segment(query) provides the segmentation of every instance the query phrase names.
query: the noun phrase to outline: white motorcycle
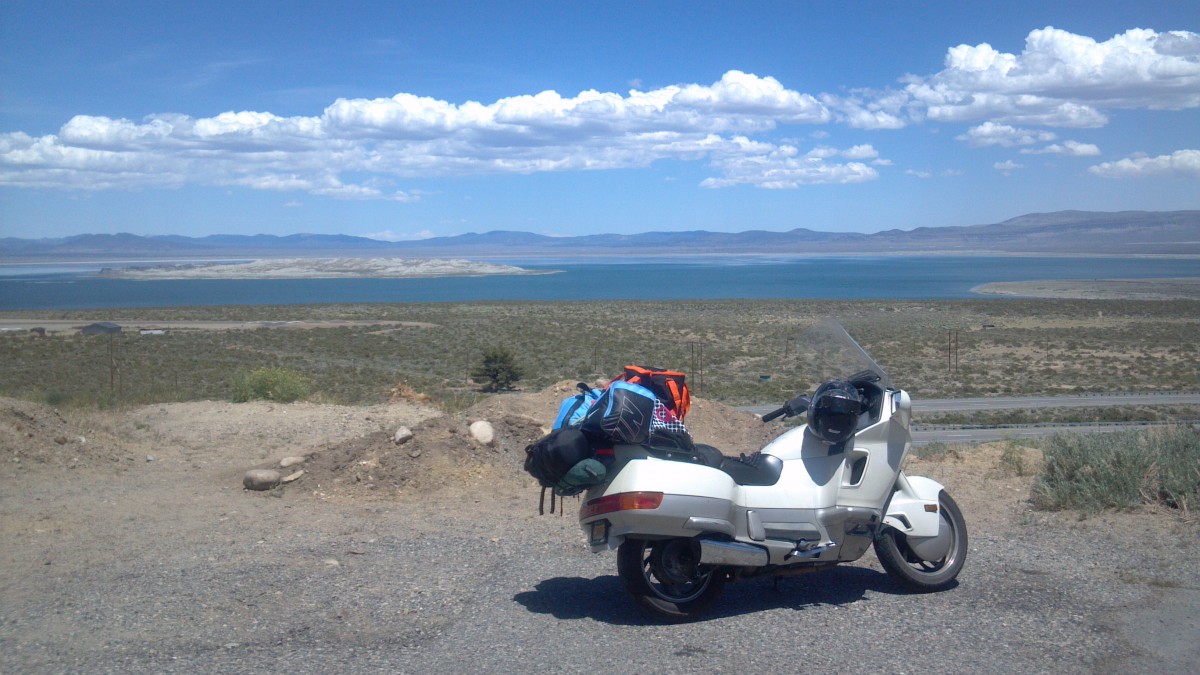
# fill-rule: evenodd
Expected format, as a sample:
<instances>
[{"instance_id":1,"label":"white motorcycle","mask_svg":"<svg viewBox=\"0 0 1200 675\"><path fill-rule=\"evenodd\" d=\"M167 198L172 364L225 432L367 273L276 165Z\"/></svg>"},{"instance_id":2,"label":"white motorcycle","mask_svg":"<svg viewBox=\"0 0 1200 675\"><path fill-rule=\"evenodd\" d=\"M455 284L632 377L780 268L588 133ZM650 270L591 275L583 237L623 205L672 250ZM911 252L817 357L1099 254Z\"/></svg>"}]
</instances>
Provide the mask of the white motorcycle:
<instances>
[{"instance_id":1,"label":"white motorcycle","mask_svg":"<svg viewBox=\"0 0 1200 675\"><path fill-rule=\"evenodd\" d=\"M674 622L696 618L716 600L727 581L763 575L785 575L814 572L859 559L872 543L883 568L900 583L919 592L950 588L965 562L968 544L967 529L960 510L943 486L929 478L905 475L901 469L910 448L911 401L907 393L892 386L886 374L836 321L826 321L809 329L799 343L800 356L823 383L809 396L798 396L762 418L766 421L808 413L807 424L790 428L754 455L733 458L709 447L657 449L653 444L617 445L604 483L589 488L580 510L580 523L594 552L617 548L619 577L637 605L658 618Z\"/></svg>"}]
</instances>

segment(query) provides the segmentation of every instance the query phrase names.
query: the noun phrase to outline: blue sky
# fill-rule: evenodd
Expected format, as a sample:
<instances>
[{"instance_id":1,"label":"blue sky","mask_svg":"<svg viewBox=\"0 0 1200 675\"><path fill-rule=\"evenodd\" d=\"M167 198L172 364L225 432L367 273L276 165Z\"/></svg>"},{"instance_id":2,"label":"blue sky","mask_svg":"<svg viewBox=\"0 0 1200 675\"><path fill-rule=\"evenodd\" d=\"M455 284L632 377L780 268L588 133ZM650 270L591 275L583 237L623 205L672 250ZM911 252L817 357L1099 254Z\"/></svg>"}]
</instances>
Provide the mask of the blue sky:
<instances>
[{"instance_id":1,"label":"blue sky","mask_svg":"<svg viewBox=\"0 0 1200 675\"><path fill-rule=\"evenodd\" d=\"M256 2L75 2L8 0L0 4L0 236L54 237L91 232L185 235L320 232L406 239L504 229L559 235L660 230L810 229L860 232L996 222L1026 213L1062 210L1172 210L1200 208L1200 10L1191 2L826 3L538 2L288 3Z\"/></svg>"}]
</instances>

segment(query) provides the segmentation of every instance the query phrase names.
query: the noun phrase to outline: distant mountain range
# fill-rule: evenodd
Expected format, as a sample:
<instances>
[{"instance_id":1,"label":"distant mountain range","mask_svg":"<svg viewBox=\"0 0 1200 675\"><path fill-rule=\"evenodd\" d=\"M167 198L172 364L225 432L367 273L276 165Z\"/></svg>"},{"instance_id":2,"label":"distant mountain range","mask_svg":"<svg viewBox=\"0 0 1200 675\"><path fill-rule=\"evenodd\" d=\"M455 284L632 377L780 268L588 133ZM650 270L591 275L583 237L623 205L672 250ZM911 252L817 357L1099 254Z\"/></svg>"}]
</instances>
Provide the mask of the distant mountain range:
<instances>
[{"instance_id":1,"label":"distant mountain range","mask_svg":"<svg viewBox=\"0 0 1200 675\"><path fill-rule=\"evenodd\" d=\"M514 258L638 255L766 255L999 254L1044 255L1098 254L1105 255L1200 255L1200 211L1148 212L1136 211L1114 212L1062 211L1043 214L1028 214L996 224L918 228L910 231L890 230L870 234L823 232L800 228L785 232L754 230L732 233L702 231L656 232L555 237L517 231L494 231L412 241L390 242L345 235L298 234L285 236L262 235L144 236L129 234L87 234L55 239L0 238L0 262L215 258L313 257Z\"/></svg>"}]
</instances>

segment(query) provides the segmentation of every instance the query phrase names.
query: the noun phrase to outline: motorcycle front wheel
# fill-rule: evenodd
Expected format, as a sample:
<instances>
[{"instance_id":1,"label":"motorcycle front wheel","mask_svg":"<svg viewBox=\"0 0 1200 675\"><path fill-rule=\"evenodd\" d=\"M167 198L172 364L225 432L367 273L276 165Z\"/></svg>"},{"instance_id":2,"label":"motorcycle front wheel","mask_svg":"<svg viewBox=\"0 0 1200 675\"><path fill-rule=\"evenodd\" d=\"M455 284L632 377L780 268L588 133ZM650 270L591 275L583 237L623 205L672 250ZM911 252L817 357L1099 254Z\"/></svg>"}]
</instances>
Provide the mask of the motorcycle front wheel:
<instances>
[{"instance_id":1,"label":"motorcycle front wheel","mask_svg":"<svg viewBox=\"0 0 1200 675\"><path fill-rule=\"evenodd\" d=\"M721 593L726 579L724 569L714 567L701 568L695 550L688 539L673 539L653 541L626 539L618 549L618 573L626 590L640 608L659 619L675 622L692 620L708 609Z\"/></svg>"},{"instance_id":2,"label":"motorcycle front wheel","mask_svg":"<svg viewBox=\"0 0 1200 675\"><path fill-rule=\"evenodd\" d=\"M910 589L920 592L930 592L942 590L953 583L965 561L968 545L966 525L958 506L946 492L939 493L939 514L948 527L951 540L949 550L940 560L932 561L923 560L909 546L905 535L889 527L875 539L874 548L880 563L891 577Z\"/></svg>"}]
</instances>

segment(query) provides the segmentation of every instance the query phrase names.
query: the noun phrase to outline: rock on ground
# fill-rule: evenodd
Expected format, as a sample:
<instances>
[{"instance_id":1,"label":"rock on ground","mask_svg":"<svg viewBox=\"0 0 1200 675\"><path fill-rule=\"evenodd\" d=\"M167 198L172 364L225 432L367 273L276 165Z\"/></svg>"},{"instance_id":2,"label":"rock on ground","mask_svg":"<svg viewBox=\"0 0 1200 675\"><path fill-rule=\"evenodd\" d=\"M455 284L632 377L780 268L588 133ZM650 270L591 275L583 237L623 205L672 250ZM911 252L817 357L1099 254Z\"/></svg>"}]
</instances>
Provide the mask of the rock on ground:
<instances>
[{"instance_id":1,"label":"rock on ground","mask_svg":"<svg viewBox=\"0 0 1200 675\"><path fill-rule=\"evenodd\" d=\"M269 490L275 487L280 483L281 475L278 471L267 469L254 469L246 472L243 478L243 485L247 490L262 491Z\"/></svg>"}]
</instances>

